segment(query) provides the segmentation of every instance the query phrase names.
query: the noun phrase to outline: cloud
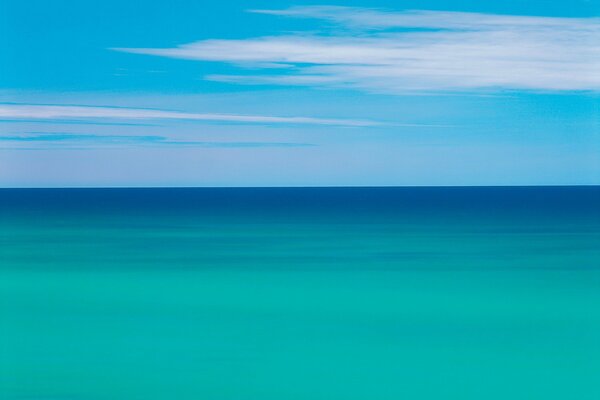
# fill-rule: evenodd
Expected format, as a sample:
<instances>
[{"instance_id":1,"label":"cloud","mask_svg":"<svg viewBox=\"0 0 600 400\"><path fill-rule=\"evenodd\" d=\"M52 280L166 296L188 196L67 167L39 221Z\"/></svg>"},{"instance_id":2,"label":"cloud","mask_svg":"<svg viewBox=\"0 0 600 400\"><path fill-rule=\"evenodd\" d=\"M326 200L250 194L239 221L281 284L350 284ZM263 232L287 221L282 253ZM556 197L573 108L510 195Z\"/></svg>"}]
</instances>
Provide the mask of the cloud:
<instances>
[{"instance_id":1,"label":"cloud","mask_svg":"<svg viewBox=\"0 0 600 400\"><path fill-rule=\"evenodd\" d=\"M475 30L518 29L524 27L528 27L556 29L583 29L598 30L599 18L571 18L505 15L448 11L409 10L399 12L379 9L336 6L296 6L281 10L251 10L249 12L283 16L321 19L356 28L382 29L397 28L459 29L464 30Z\"/></svg>"},{"instance_id":2,"label":"cloud","mask_svg":"<svg viewBox=\"0 0 600 400\"><path fill-rule=\"evenodd\" d=\"M146 136L124 135L106 135L84 134L67 134L45 133L43 134L32 134L22 135L0 136L0 141L19 142L73 142L118 143L155 143L163 141L165 137L157 136Z\"/></svg>"},{"instance_id":3,"label":"cloud","mask_svg":"<svg viewBox=\"0 0 600 400\"><path fill-rule=\"evenodd\" d=\"M0 119L27 120L99 119L136 120L146 121L153 120L180 120L243 123L276 124L297 124L359 127L376 126L382 124L375 121L352 119L337 119L302 117L286 117L251 115L217 114L191 113L150 109L86 106L11 104L0 104Z\"/></svg>"},{"instance_id":4,"label":"cloud","mask_svg":"<svg viewBox=\"0 0 600 400\"><path fill-rule=\"evenodd\" d=\"M259 13L290 17L316 18L335 24L339 29L320 34L302 33L234 40L205 40L170 48L117 48L113 50L131 53L195 60L224 62L247 68L254 72L229 75L209 75L207 79L240 84L297 85L316 87L344 87L376 92L399 94L410 92L517 90L556 91L600 91L600 18L562 18L500 15L462 12L424 11L391 11L346 7L314 6L309 7L294 7L284 10L252 10Z\"/></svg>"},{"instance_id":5,"label":"cloud","mask_svg":"<svg viewBox=\"0 0 600 400\"><path fill-rule=\"evenodd\" d=\"M308 147L314 146L314 144L306 143L282 142L241 141L191 141L173 140L163 136L125 135L70 134L69 134L67 133L37 133L31 134L0 136L0 142L12 142L13 144L30 143L41 145L61 144L61 148L70 148L63 145L75 145L78 149L83 145L88 144L95 148L99 145L149 145L172 146L198 147L213 148L241 148ZM19 149L19 146L12 148Z\"/></svg>"}]
</instances>

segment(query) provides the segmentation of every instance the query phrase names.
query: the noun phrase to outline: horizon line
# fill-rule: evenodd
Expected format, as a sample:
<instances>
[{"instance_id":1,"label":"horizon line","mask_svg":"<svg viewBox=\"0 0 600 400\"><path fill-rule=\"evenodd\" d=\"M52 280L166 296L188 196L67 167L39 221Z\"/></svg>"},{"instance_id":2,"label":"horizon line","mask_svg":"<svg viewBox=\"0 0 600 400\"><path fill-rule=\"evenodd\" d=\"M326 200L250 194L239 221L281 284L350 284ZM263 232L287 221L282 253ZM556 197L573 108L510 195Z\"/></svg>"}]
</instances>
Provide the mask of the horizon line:
<instances>
[{"instance_id":1,"label":"horizon line","mask_svg":"<svg viewBox=\"0 0 600 400\"><path fill-rule=\"evenodd\" d=\"M321 185L299 186L26 186L0 187L0 190L96 190L132 189L134 190L163 189L369 189L392 188L558 188L581 187L591 187L600 188L600 183L596 184L528 184L506 185Z\"/></svg>"}]
</instances>

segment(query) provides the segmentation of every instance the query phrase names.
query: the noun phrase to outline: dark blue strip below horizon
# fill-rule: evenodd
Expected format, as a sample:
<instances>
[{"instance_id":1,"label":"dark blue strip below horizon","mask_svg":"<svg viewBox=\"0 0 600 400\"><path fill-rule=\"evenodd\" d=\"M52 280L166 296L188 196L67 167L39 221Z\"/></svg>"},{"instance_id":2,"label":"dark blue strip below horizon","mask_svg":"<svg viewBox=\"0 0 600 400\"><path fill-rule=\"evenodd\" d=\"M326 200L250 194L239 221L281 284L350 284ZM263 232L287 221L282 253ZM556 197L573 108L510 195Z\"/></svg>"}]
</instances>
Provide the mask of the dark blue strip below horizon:
<instances>
[{"instance_id":1,"label":"dark blue strip below horizon","mask_svg":"<svg viewBox=\"0 0 600 400\"><path fill-rule=\"evenodd\" d=\"M427 215L431 214L483 212L491 215L515 212L522 214L574 214L593 219L600 219L600 186L491 186L487 187L339 187L269 188L126 188L0 189L0 217L23 211L44 212L95 212L152 213L239 214L247 213L280 214L302 213L359 215L378 214Z\"/></svg>"}]
</instances>

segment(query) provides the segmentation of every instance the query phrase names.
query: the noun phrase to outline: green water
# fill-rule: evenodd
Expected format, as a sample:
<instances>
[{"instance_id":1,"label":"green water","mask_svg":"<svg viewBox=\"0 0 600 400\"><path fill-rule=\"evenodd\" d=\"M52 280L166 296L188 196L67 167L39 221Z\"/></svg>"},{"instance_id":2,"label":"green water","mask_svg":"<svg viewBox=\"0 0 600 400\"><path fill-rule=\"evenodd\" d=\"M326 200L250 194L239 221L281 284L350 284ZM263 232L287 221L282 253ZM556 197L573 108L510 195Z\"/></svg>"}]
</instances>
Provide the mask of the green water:
<instances>
[{"instance_id":1,"label":"green water","mask_svg":"<svg viewBox=\"0 0 600 400\"><path fill-rule=\"evenodd\" d=\"M129 206L120 209L118 198L90 210L84 206L46 209L36 194L26 210L9 200L0 223L0 399L462 399L600 399L600 221L587 209L575 214L546 211L533 215L511 207L501 213L450 208L445 212L375 212L366 207L356 211L325 206L287 208L280 214L252 208L228 214L213 204L164 212L164 203L141 209Z\"/></svg>"}]
</instances>

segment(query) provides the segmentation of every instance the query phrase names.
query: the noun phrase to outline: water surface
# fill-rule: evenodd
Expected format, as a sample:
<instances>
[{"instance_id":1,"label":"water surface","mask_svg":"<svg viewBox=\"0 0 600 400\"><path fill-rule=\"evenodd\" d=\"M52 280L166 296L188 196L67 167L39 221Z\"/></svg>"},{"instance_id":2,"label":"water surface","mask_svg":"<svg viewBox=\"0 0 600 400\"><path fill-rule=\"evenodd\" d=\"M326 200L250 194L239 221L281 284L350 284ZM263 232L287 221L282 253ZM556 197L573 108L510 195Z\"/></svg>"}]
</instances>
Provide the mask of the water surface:
<instances>
[{"instance_id":1,"label":"water surface","mask_svg":"<svg viewBox=\"0 0 600 400\"><path fill-rule=\"evenodd\" d=\"M600 188L594 187L518 188L136 189L0 189L0 399L220 399L324 399L600 399Z\"/></svg>"}]
</instances>

